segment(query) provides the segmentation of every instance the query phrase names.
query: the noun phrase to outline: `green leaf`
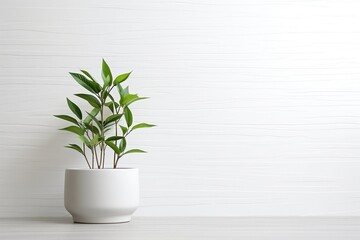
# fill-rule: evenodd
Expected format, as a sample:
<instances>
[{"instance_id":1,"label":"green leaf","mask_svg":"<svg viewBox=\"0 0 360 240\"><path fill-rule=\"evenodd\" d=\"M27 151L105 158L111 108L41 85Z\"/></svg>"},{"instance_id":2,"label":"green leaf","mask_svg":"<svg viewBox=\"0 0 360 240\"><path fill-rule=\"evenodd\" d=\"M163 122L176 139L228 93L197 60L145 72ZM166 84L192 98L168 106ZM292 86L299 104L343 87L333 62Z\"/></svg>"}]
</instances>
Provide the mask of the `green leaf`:
<instances>
[{"instance_id":1,"label":"green leaf","mask_svg":"<svg viewBox=\"0 0 360 240\"><path fill-rule=\"evenodd\" d=\"M94 116L92 117L96 117L100 110L101 109L95 108L89 113L88 112L88 116L85 118L84 123L88 124L90 123L92 119L89 115Z\"/></svg>"},{"instance_id":2,"label":"green leaf","mask_svg":"<svg viewBox=\"0 0 360 240\"><path fill-rule=\"evenodd\" d=\"M127 107L125 107L124 110L125 119L128 127L130 127L132 125L133 119L132 114L129 108Z\"/></svg>"},{"instance_id":3,"label":"green leaf","mask_svg":"<svg viewBox=\"0 0 360 240\"><path fill-rule=\"evenodd\" d=\"M106 145L107 145L114 150L115 153L120 154L121 153L119 149L113 142L109 141L105 141Z\"/></svg>"},{"instance_id":4,"label":"green leaf","mask_svg":"<svg viewBox=\"0 0 360 240\"><path fill-rule=\"evenodd\" d=\"M104 122L104 124L105 126L109 124L110 123L114 122L118 120L122 117L122 114L113 114L115 115L110 115Z\"/></svg>"},{"instance_id":5,"label":"green leaf","mask_svg":"<svg viewBox=\"0 0 360 240\"><path fill-rule=\"evenodd\" d=\"M121 98L123 98L127 95L129 94L129 87L124 88L119 84L117 85L118 91L119 93Z\"/></svg>"},{"instance_id":6,"label":"green leaf","mask_svg":"<svg viewBox=\"0 0 360 240\"><path fill-rule=\"evenodd\" d=\"M124 127L126 126L119 125L123 133L124 136L125 134L128 130L128 128Z\"/></svg>"},{"instance_id":7,"label":"green leaf","mask_svg":"<svg viewBox=\"0 0 360 240\"><path fill-rule=\"evenodd\" d=\"M71 126L64 128L58 130L63 130L75 133L75 134L82 135L84 134L84 130L79 127L75 126Z\"/></svg>"},{"instance_id":8,"label":"green leaf","mask_svg":"<svg viewBox=\"0 0 360 240\"><path fill-rule=\"evenodd\" d=\"M139 98L137 94L127 94L123 96L122 96L120 100L120 104L123 106L127 105L125 104L132 100L138 98Z\"/></svg>"},{"instance_id":9,"label":"green leaf","mask_svg":"<svg viewBox=\"0 0 360 240\"><path fill-rule=\"evenodd\" d=\"M106 127L108 128L105 128L103 132L105 133L111 130L113 128L109 127Z\"/></svg>"},{"instance_id":10,"label":"green leaf","mask_svg":"<svg viewBox=\"0 0 360 240\"><path fill-rule=\"evenodd\" d=\"M115 107L116 110L119 106L119 105L115 100L113 96L109 93L108 96L111 100Z\"/></svg>"},{"instance_id":11,"label":"green leaf","mask_svg":"<svg viewBox=\"0 0 360 240\"><path fill-rule=\"evenodd\" d=\"M107 90L108 89L103 88L101 92L101 98L104 100L106 100L109 93Z\"/></svg>"},{"instance_id":12,"label":"green leaf","mask_svg":"<svg viewBox=\"0 0 360 240\"><path fill-rule=\"evenodd\" d=\"M108 102L104 104L106 105L104 106L107 106L113 114L114 112L114 106L113 102Z\"/></svg>"},{"instance_id":13,"label":"green leaf","mask_svg":"<svg viewBox=\"0 0 360 240\"><path fill-rule=\"evenodd\" d=\"M124 95L128 95L129 93L129 87L127 87L123 89L123 91Z\"/></svg>"},{"instance_id":14,"label":"green leaf","mask_svg":"<svg viewBox=\"0 0 360 240\"><path fill-rule=\"evenodd\" d=\"M85 70L79 70L83 73L89 78L93 81L96 82L96 80L92 77L90 73L89 73Z\"/></svg>"},{"instance_id":15,"label":"green leaf","mask_svg":"<svg viewBox=\"0 0 360 240\"><path fill-rule=\"evenodd\" d=\"M111 71L108 65L103 58L102 65L102 76L104 83L104 88L111 85L112 83L112 76Z\"/></svg>"},{"instance_id":16,"label":"green leaf","mask_svg":"<svg viewBox=\"0 0 360 240\"><path fill-rule=\"evenodd\" d=\"M124 152L126 148L127 142L126 144L126 139L124 138L122 139L121 140L119 146L119 150L120 152Z\"/></svg>"},{"instance_id":17,"label":"green leaf","mask_svg":"<svg viewBox=\"0 0 360 240\"><path fill-rule=\"evenodd\" d=\"M67 146L65 146L66 148L73 149L77 151L83 155L84 155L84 153L81 147L75 144L70 144Z\"/></svg>"},{"instance_id":18,"label":"green leaf","mask_svg":"<svg viewBox=\"0 0 360 240\"><path fill-rule=\"evenodd\" d=\"M94 107L99 108L101 107L101 105L97 98L92 95L86 94L75 94L75 96L77 96L87 101L90 105Z\"/></svg>"},{"instance_id":19,"label":"green leaf","mask_svg":"<svg viewBox=\"0 0 360 240\"><path fill-rule=\"evenodd\" d=\"M100 127L98 128L102 128L102 126L100 122L95 116L90 113L87 112L88 116Z\"/></svg>"},{"instance_id":20,"label":"green leaf","mask_svg":"<svg viewBox=\"0 0 360 240\"><path fill-rule=\"evenodd\" d=\"M66 115L54 115L55 117L71 122L78 125L79 124L77 120L74 118L70 116Z\"/></svg>"},{"instance_id":21,"label":"green leaf","mask_svg":"<svg viewBox=\"0 0 360 240\"><path fill-rule=\"evenodd\" d=\"M147 97L140 97L136 94L129 94L127 95L122 98L121 98L120 102L122 106L127 106L134 102L141 100L148 99Z\"/></svg>"},{"instance_id":22,"label":"green leaf","mask_svg":"<svg viewBox=\"0 0 360 240\"><path fill-rule=\"evenodd\" d=\"M110 101L115 102L114 98L108 91L108 97L112 100Z\"/></svg>"},{"instance_id":23,"label":"green leaf","mask_svg":"<svg viewBox=\"0 0 360 240\"><path fill-rule=\"evenodd\" d=\"M96 145L99 141L99 135L96 134L92 140L90 141L89 145L92 146Z\"/></svg>"},{"instance_id":24,"label":"green leaf","mask_svg":"<svg viewBox=\"0 0 360 240\"><path fill-rule=\"evenodd\" d=\"M89 130L95 134L101 135L100 134L100 130L95 126L91 124L91 125L87 123L84 123L85 126L87 130Z\"/></svg>"},{"instance_id":25,"label":"green leaf","mask_svg":"<svg viewBox=\"0 0 360 240\"><path fill-rule=\"evenodd\" d=\"M89 148L93 147L90 145L90 140L86 137L84 135L80 135L79 138L81 142L85 144L88 148Z\"/></svg>"},{"instance_id":26,"label":"green leaf","mask_svg":"<svg viewBox=\"0 0 360 240\"><path fill-rule=\"evenodd\" d=\"M132 72L128 72L130 73L125 73L120 75L116 77L113 84L116 85L120 83L125 81L129 77Z\"/></svg>"},{"instance_id":27,"label":"green leaf","mask_svg":"<svg viewBox=\"0 0 360 240\"><path fill-rule=\"evenodd\" d=\"M130 150L125 152L123 155L131 153L145 153L147 152L140 149L132 149Z\"/></svg>"},{"instance_id":28,"label":"green leaf","mask_svg":"<svg viewBox=\"0 0 360 240\"><path fill-rule=\"evenodd\" d=\"M108 138L107 137L106 141L115 141L125 138L121 136L113 136Z\"/></svg>"},{"instance_id":29,"label":"green leaf","mask_svg":"<svg viewBox=\"0 0 360 240\"><path fill-rule=\"evenodd\" d=\"M103 85L103 90L107 88L109 86L110 86L111 83L110 76L106 76L105 78L103 75L104 87ZM105 97L104 97L105 99L107 98Z\"/></svg>"},{"instance_id":30,"label":"green leaf","mask_svg":"<svg viewBox=\"0 0 360 240\"><path fill-rule=\"evenodd\" d=\"M156 125L144 123L142 123L134 125L132 129L131 130L131 131L136 129L143 128L148 128L156 126Z\"/></svg>"},{"instance_id":31,"label":"green leaf","mask_svg":"<svg viewBox=\"0 0 360 240\"><path fill-rule=\"evenodd\" d=\"M101 88L97 83L93 81L88 80L84 75L77 73L71 73L70 71L70 74L75 80L76 81L82 86L89 91L96 94L100 92ZM98 88L100 87L100 89Z\"/></svg>"},{"instance_id":32,"label":"green leaf","mask_svg":"<svg viewBox=\"0 0 360 240\"><path fill-rule=\"evenodd\" d=\"M94 81L89 81L89 84L95 89L96 93L99 93L102 89L99 83L98 83Z\"/></svg>"},{"instance_id":33,"label":"green leaf","mask_svg":"<svg viewBox=\"0 0 360 240\"><path fill-rule=\"evenodd\" d=\"M82 113L79 107L74 103L67 98L67 103L71 111L80 119L82 119Z\"/></svg>"}]
</instances>

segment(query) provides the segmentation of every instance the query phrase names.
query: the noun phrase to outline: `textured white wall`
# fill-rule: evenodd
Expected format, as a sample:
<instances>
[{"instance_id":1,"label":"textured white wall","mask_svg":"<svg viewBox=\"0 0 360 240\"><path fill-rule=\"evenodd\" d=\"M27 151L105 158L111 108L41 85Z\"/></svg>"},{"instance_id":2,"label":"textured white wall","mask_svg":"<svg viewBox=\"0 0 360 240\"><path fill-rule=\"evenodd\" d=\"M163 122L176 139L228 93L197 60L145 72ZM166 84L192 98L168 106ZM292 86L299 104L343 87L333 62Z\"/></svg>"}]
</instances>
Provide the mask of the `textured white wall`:
<instances>
[{"instance_id":1,"label":"textured white wall","mask_svg":"<svg viewBox=\"0 0 360 240\"><path fill-rule=\"evenodd\" d=\"M66 215L62 202L64 169L68 167L85 167L83 160L77 154L61 147L73 139L71 135L56 131L65 124L51 115L68 113L64 98L82 90L66 73L83 68L99 75L101 58L105 57L113 70L118 73L135 70L130 82L133 91L152 98L135 106L136 120L157 123L159 127L135 133L131 140L132 146L142 147L150 152L146 155L132 155L121 162L122 166L139 167L141 172L141 207L136 214L144 216L175 215L203 216L284 215L360 215L360 5L359 1L251 0L188 0L90 1L6 0L1 2L0 15L0 216L55 216Z\"/></svg>"}]
</instances>

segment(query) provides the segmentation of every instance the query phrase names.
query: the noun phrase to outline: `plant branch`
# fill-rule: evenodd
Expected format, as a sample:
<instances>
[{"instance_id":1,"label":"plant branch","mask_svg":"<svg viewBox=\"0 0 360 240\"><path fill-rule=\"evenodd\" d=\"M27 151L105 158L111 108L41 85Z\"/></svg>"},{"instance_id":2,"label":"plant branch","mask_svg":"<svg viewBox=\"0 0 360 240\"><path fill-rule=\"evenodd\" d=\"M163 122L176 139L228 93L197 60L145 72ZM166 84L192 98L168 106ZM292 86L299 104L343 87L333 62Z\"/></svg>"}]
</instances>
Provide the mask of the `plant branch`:
<instances>
[{"instance_id":1,"label":"plant branch","mask_svg":"<svg viewBox=\"0 0 360 240\"><path fill-rule=\"evenodd\" d=\"M105 162L105 154L106 146L105 144L103 151L103 160L102 167L104 170Z\"/></svg>"},{"instance_id":2,"label":"plant branch","mask_svg":"<svg viewBox=\"0 0 360 240\"><path fill-rule=\"evenodd\" d=\"M98 156L96 149L96 145L92 148L94 148L94 151L95 155L98 168L99 169L100 168Z\"/></svg>"},{"instance_id":3,"label":"plant branch","mask_svg":"<svg viewBox=\"0 0 360 240\"><path fill-rule=\"evenodd\" d=\"M91 149L92 155L92 169L94 169L94 153L93 148Z\"/></svg>"},{"instance_id":4,"label":"plant branch","mask_svg":"<svg viewBox=\"0 0 360 240\"><path fill-rule=\"evenodd\" d=\"M120 120L116 121L115 122L115 136L118 136L118 124ZM113 168L116 168L116 156L117 154L114 150L113 161ZM121 107L119 106L116 110L116 114L119 114L120 110ZM115 144L116 146L118 141L116 139Z\"/></svg>"},{"instance_id":5,"label":"plant branch","mask_svg":"<svg viewBox=\"0 0 360 240\"><path fill-rule=\"evenodd\" d=\"M100 147L100 169L102 165L103 164L105 155L104 154L104 139L105 141L104 136L104 101L102 98L101 103L101 107L100 111L101 117L101 136L103 140L102 141Z\"/></svg>"},{"instance_id":6,"label":"plant branch","mask_svg":"<svg viewBox=\"0 0 360 240\"><path fill-rule=\"evenodd\" d=\"M92 169L94 169L94 155L95 155L96 157L96 158L98 157L94 153L95 146L93 146L89 149L91 149L92 155ZM86 133L86 134L89 139L91 139L89 134L87 130ZM92 136L92 138L94 138L94 134L92 130L91 132ZM96 160L97 162L97 166L98 164L98 160ZM93 125L90 126L93 128ZM96 150L95 152L96 153Z\"/></svg>"},{"instance_id":7,"label":"plant branch","mask_svg":"<svg viewBox=\"0 0 360 240\"><path fill-rule=\"evenodd\" d=\"M119 159L125 154L119 154L119 155L117 159L115 164L115 168L117 168L117 166Z\"/></svg>"},{"instance_id":8,"label":"plant branch","mask_svg":"<svg viewBox=\"0 0 360 240\"><path fill-rule=\"evenodd\" d=\"M89 166L90 170L91 168L91 167L89 163L88 159L86 155L85 148L85 143L83 143L83 156L84 156L88 166Z\"/></svg>"}]
</instances>

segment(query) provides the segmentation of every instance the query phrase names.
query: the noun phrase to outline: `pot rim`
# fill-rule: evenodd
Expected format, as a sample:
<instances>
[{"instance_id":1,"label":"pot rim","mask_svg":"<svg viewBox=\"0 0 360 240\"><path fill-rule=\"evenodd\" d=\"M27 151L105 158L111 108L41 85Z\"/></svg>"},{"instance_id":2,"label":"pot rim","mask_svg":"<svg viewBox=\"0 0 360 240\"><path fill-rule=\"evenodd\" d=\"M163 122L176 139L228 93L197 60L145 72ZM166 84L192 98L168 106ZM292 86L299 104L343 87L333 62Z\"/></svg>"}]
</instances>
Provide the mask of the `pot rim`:
<instances>
[{"instance_id":1,"label":"pot rim","mask_svg":"<svg viewBox=\"0 0 360 240\"><path fill-rule=\"evenodd\" d=\"M138 168L123 167L121 168L106 168L100 169L96 168L92 169L86 168L66 168L67 172L68 170L71 171L122 171L120 170L124 171L133 170L138 170Z\"/></svg>"}]
</instances>

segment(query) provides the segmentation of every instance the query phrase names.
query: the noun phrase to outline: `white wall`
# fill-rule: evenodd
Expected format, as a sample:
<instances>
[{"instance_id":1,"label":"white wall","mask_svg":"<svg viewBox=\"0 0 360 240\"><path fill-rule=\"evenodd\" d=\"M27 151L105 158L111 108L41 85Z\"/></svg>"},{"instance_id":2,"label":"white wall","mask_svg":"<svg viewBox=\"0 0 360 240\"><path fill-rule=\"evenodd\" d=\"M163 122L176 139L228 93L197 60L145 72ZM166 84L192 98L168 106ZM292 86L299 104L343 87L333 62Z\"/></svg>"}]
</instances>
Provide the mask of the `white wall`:
<instances>
[{"instance_id":1,"label":"white wall","mask_svg":"<svg viewBox=\"0 0 360 240\"><path fill-rule=\"evenodd\" d=\"M64 169L68 167L86 167L80 156L61 147L74 139L72 135L56 131L65 124L54 118L53 114L69 113L64 98L82 90L67 73L83 68L99 75L101 58L105 58L116 73L135 70L130 82L133 91L152 98L146 102L139 103L134 111L138 120L156 123L160 127L139 132L131 138L132 146L142 147L150 152L146 155L134 155L121 162L122 166L139 167L141 172L141 207L136 214L142 216L184 215L188 216L360 215L360 3L356 1L324 1L228 0L222 1L206 0L132 1L100 0L88 1L6 0L1 2L0 17L0 216L67 216L62 203Z\"/></svg>"}]
</instances>

